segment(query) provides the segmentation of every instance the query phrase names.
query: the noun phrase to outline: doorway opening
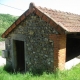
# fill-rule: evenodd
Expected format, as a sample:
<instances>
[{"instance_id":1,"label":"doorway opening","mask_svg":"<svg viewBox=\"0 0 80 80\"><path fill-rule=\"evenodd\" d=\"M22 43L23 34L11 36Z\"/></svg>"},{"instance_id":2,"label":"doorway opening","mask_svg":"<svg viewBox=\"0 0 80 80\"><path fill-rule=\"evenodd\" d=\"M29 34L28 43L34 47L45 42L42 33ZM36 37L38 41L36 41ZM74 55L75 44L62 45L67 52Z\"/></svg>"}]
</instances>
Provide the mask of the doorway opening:
<instances>
[{"instance_id":1,"label":"doorway opening","mask_svg":"<svg viewBox=\"0 0 80 80\"><path fill-rule=\"evenodd\" d=\"M19 72L25 71L25 54L24 45L24 41L14 40L15 48L15 50L16 56L13 57L16 57L16 67L16 71L21 71Z\"/></svg>"},{"instance_id":2,"label":"doorway opening","mask_svg":"<svg viewBox=\"0 0 80 80\"><path fill-rule=\"evenodd\" d=\"M80 39L78 38L73 37L69 36L67 38L66 51L66 62L76 57L79 58L80 52Z\"/></svg>"}]
</instances>

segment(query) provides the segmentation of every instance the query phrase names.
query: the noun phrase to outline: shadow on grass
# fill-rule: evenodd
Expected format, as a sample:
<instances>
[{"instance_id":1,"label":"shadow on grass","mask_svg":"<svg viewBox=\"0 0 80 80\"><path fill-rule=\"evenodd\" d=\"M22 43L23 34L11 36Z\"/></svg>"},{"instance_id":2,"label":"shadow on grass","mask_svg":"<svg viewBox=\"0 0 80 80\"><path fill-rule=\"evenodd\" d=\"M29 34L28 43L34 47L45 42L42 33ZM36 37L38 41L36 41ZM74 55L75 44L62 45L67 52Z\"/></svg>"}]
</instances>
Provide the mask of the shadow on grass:
<instances>
[{"instance_id":1,"label":"shadow on grass","mask_svg":"<svg viewBox=\"0 0 80 80\"><path fill-rule=\"evenodd\" d=\"M3 69L4 70L9 73L14 73L14 72L11 66L9 66L5 65Z\"/></svg>"},{"instance_id":2,"label":"shadow on grass","mask_svg":"<svg viewBox=\"0 0 80 80\"><path fill-rule=\"evenodd\" d=\"M24 74L29 73L33 75L34 76L40 76L44 74L42 73L51 74L55 72L50 72L46 70L40 69L33 69L30 71L24 72L26 71L14 71L12 67L11 66L7 66L5 65L3 69L4 70L10 74L18 74L16 73Z\"/></svg>"},{"instance_id":3,"label":"shadow on grass","mask_svg":"<svg viewBox=\"0 0 80 80\"><path fill-rule=\"evenodd\" d=\"M31 73L35 76L39 76L43 74L45 71L41 69L33 69L29 72Z\"/></svg>"}]
</instances>

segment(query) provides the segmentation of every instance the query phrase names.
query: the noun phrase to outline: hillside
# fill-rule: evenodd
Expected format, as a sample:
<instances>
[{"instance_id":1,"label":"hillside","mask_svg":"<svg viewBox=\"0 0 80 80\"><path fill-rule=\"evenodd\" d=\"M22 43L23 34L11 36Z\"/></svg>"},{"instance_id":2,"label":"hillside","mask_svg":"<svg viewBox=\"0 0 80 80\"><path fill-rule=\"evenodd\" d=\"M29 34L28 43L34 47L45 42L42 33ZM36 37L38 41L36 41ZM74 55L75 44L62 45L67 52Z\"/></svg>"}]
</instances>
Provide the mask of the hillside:
<instances>
[{"instance_id":1,"label":"hillside","mask_svg":"<svg viewBox=\"0 0 80 80\"><path fill-rule=\"evenodd\" d=\"M1 38L2 33L9 27L10 27L10 26L18 17L19 16L15 16L8 14L0 14L0 41L5 40Z\"/></svg>"}]
</instances>

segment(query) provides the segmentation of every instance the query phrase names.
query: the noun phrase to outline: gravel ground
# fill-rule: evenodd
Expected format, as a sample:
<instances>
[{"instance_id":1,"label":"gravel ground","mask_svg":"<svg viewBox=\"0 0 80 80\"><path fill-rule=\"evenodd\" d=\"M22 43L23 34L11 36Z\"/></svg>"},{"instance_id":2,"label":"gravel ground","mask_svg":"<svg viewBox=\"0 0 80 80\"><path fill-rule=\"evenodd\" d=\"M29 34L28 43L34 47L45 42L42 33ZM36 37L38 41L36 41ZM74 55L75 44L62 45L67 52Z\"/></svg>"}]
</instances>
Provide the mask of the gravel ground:
<instances>
[{"instance_id":1,"label":"gravel ground","mask_svg":"<svg viewBox=\"0 0 80 80\"><path fill-rule=\"evenodd\" d=\"M0 66L2 66L6 64L6 59L1 57L0 55ZM0 42L0 50L4 50L5 48L5 42L3 41L4 42Z\"/></svg>"},{"instance_id":2,"label":"gravel ground","mask_svg":"<svg viewBox=\"0 0 80 80\"><path fill-rule=\"evenodd\" d=\"M1 42L0 43L0 50L4 50L5 48L5 42L3 41Z\"/></svg>"},{"instance_id":3,"label":"gravel ground","mask_svg":"<svg viewBox=\"0 0 80 80\"><path fill-rule=\"evenodd\" d=\"M0 66L2 66L6 64L6 59L1 57L0 55Z\"/></svg>"}]
</instances>

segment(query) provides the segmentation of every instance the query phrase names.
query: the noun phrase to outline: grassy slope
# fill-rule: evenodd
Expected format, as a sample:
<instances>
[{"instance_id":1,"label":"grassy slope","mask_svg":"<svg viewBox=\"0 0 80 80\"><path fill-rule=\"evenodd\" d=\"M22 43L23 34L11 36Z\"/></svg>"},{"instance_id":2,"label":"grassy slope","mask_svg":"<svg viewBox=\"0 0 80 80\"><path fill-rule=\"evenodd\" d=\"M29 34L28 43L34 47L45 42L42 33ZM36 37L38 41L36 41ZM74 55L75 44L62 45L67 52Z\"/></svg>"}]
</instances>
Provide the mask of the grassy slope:
<instances>
[{"instance_id":1,"label":"grassy slope","mask_svg":"<svg viewBox=\"0 0 80 80\"><path fill-rule=\"evenodd\" d=\"M3 70L3 67L0 67L0 80L80 80L80 64L78 65L75 67L74 67L70 70L60 71L55 74L49 74L43 73L43 75L37 76L38 75L33 75L29 73L23 74L18 73L16 74L12 73L14 74L10 73L9 73Z\"/></svg>"},{"instance_id":2,"label":"grassy slope","mask_svg":"<svg viewBox=\"0 0 80 80\"><path fill-rule=\"evenodd\" d=\"M18 17L17 16L13 16L9 14L0 14L0 41L4 40L1 38L2 33L9 27L10 27L10 26Z\"/></svg>"}]
</instances>

